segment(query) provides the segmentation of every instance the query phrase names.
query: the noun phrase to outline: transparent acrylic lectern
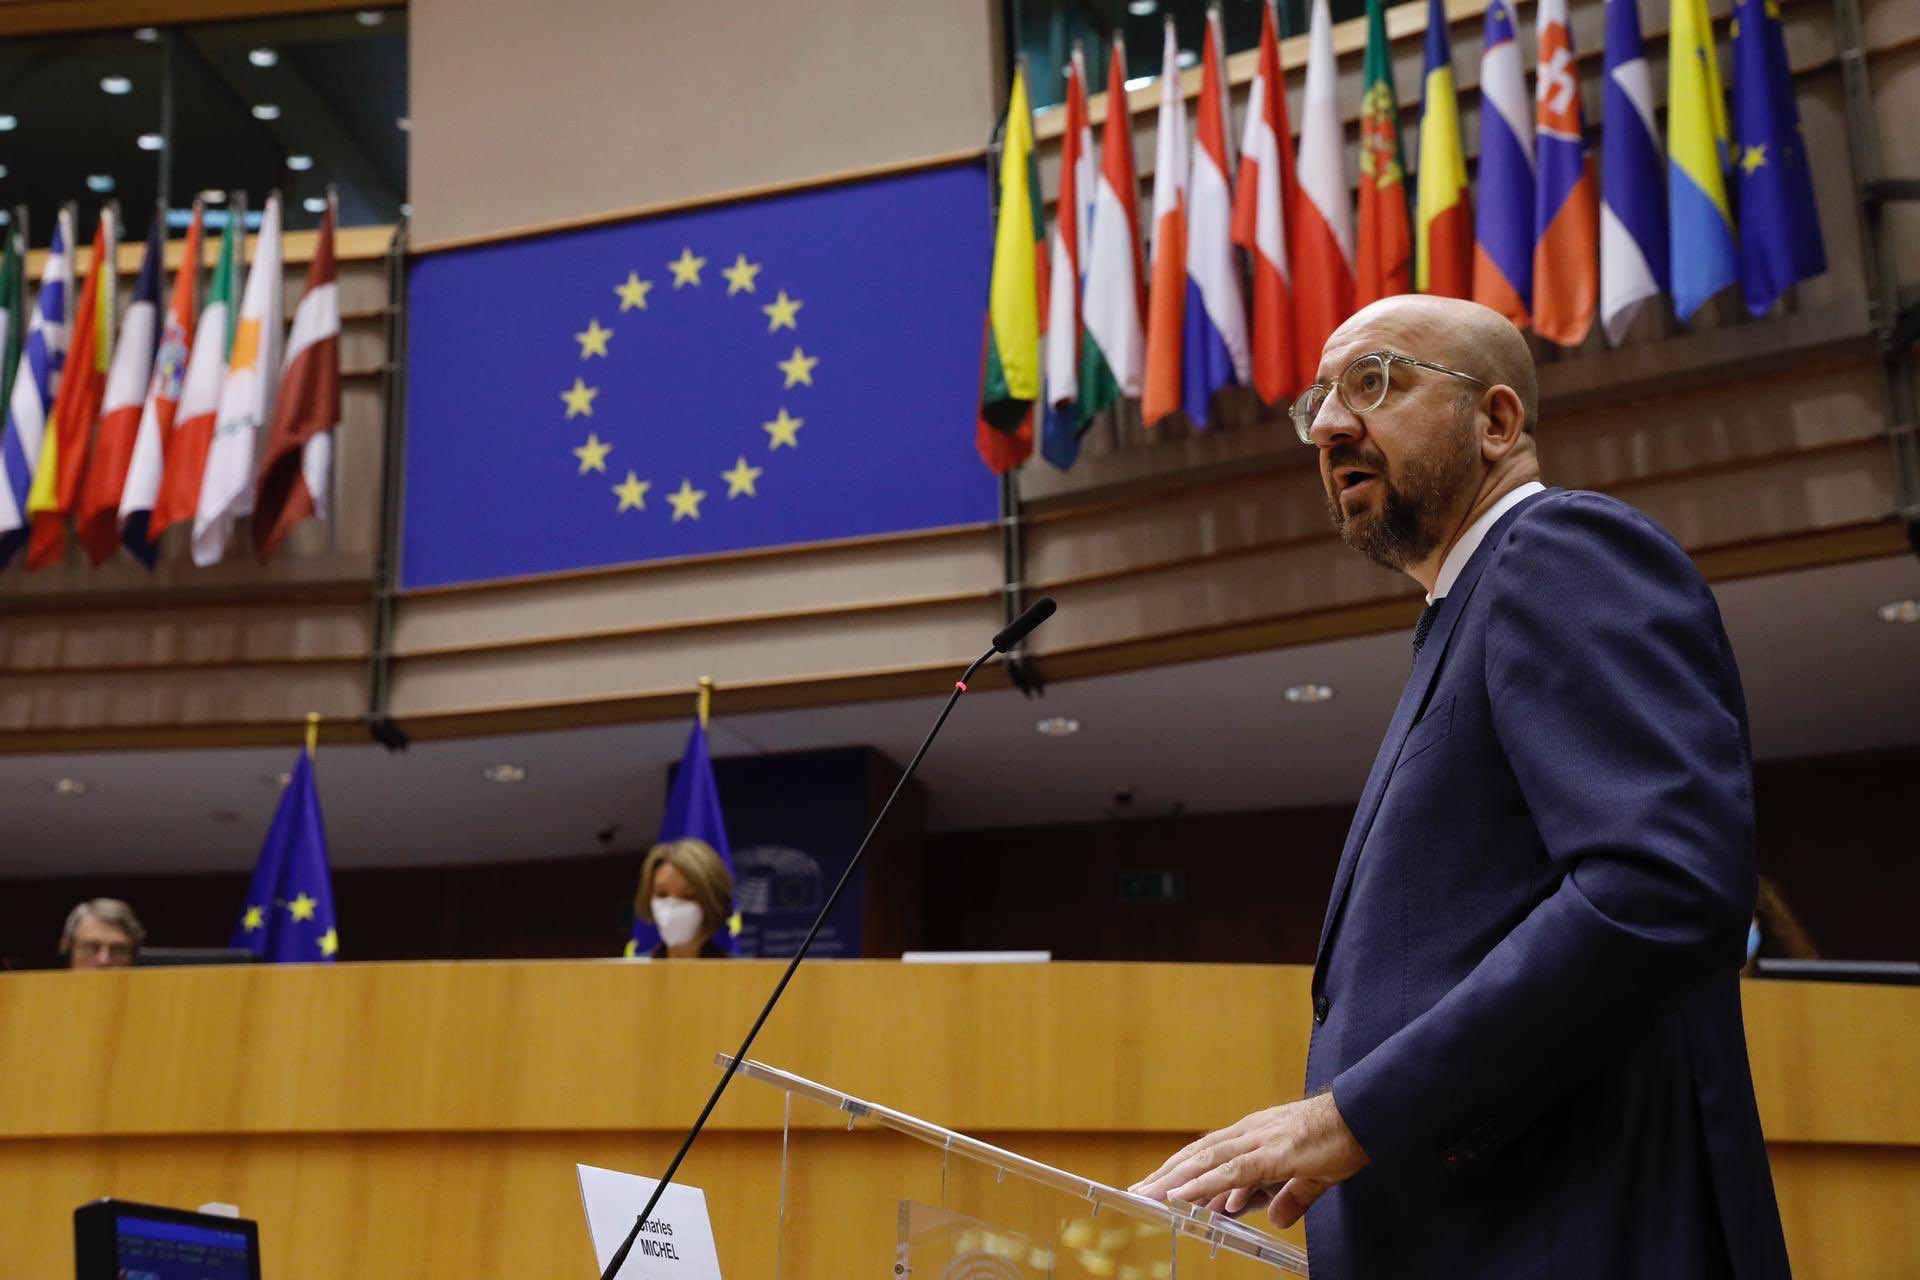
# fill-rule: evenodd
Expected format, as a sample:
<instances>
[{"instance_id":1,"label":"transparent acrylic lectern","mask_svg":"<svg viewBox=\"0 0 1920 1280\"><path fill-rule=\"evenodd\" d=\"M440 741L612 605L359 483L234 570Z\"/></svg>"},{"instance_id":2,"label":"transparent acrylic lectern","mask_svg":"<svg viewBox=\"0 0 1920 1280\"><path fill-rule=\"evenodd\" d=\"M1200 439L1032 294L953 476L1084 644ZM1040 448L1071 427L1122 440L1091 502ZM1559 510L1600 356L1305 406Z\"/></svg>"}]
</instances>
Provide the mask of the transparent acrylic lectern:
<instances>
[{"instance_id":1,"label":"transparent acrylic lectern","mask_svg":"<svg viewBox=\"0 0 1920 1280\"><path fill-rule=\"evenodd\" d=\"M812 1280L830 1259L858 1261L859 1269L837 1275L925 1280L1162 1280L1196 1275L1224 1280L1308 1273L1303 1248L1199 1207L1152 1201L748 1059L737 1074L785 1093L785 1111L779 1201L778 1278Z\"/></svg>"}]
</instances>

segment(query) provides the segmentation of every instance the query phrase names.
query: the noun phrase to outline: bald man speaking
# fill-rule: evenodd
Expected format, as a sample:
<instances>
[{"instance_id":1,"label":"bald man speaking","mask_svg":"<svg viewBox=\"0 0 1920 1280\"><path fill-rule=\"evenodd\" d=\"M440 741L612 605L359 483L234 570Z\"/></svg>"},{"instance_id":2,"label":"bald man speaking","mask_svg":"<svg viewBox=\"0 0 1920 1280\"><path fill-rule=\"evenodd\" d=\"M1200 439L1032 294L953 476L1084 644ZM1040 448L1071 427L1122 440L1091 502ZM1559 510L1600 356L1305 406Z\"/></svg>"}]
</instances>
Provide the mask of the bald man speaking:
<instances>
[{"instance_id":1,"label":"bald man speaking","mask_svg":"<svg viewBox=\"0 0 1920 1280\"><path fill-rule=\"evenodd\" d=\"M1420 583L1429 600L1412 637L1411 675L1367 781L1336 874L1313 973L1313 1028L1304 1100L1261 1111L1192 1143L1134 1189L1236 1213L1261 1202L1282 1227L1305 1215L1315 1280L1441 1276L1474 1278L1785 1277L1789 1269L1748 1067L1737 977L1756 894L1750 750L1741 682L1710 590L1681 547L1644 514L1601 494L1543 488L1535 451L1536 373L1522 336L1497 313L1468 302L1403 295L1368 306L1329 338L1315 381L1292 407L1300 438L1317 449L1331 516L1348 547Z\"/></svg>"}]
</instances>

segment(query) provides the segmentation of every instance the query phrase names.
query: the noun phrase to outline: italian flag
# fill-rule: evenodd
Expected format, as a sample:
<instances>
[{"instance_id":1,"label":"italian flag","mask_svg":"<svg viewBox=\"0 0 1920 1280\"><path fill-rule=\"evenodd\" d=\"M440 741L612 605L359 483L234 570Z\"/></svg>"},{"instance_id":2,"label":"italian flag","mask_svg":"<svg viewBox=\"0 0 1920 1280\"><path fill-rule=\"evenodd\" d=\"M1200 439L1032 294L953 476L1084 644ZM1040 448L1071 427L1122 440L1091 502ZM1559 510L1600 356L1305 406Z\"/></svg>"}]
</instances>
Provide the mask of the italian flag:
<instances>
[{"instance_id":1,"label":"italian flag","mask_svg":"<svg viewBox=\"0 0 1920 1280\"><path fill-rule=\"evenodd\" d=\"M1080 428L1083 434L1095 416L1125 396L1138 396L1142 390L1145 352L1144 325L1145 303L1141 265L1137 188L1130 117L1125 88L1125 58L1123 42L1116 37L1110 66L1100 176L1096 189L1087 256L1087 282L1083 304L1085 339L1082 346L1078 403Z\"/></svg>"}]
</instances>

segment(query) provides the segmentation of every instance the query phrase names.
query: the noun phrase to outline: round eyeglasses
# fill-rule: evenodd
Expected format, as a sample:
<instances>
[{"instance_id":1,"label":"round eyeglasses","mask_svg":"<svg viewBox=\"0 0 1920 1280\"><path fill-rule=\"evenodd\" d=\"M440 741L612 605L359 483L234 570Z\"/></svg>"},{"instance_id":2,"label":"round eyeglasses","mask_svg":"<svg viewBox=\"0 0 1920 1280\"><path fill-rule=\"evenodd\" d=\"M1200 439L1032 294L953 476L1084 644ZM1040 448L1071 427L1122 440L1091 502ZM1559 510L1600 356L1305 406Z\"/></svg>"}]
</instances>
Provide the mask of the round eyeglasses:
<instances>
[{"instance_id":1,"label":"round eyeglasses","mask_svg":"<svg viewBox=\"0 0 1920 1280\"><path fill-rule=\"evenodd\" d=\"M1376 351L1359 356L1348 365L1332 383L1317 380L1302 391L1289 410L1298 436L1303 443L1314 445L1311 430L1315 419L1329 394L1337 390L1343 404L1356 415L1374 411L1384 402L1391 385L1391 366L1398 362L1463 379L1484 387L1491 384L1478 377L1458 370L1391 351Z\"/></svg>"}]
</instances>

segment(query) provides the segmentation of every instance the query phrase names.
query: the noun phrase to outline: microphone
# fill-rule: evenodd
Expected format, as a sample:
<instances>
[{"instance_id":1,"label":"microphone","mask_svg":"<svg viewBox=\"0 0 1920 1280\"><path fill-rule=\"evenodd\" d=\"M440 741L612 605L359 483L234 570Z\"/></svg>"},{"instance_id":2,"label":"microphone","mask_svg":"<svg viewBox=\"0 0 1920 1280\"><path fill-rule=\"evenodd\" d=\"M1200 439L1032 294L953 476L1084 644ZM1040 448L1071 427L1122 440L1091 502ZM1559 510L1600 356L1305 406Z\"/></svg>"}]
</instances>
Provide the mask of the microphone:
<instances>
[{"instance_id":1,"label":"microphone","mask_svg":"<svg viewBox=\"0 0 1920 1280\"><path fill-rule=\"evenodd\" d=\"M992 638L992 647L973 661L961 676L929 732L880 811L741 1044L630 1231L601 1274L601 1280L614 1280L644 1227L749 1050L812 945L864 855L869 844L909 779L913 775L976 671L995 656L1015 646L1056 611L1056 602L1050 597L1043 597Z\"/></svg>"}]
</instances>

